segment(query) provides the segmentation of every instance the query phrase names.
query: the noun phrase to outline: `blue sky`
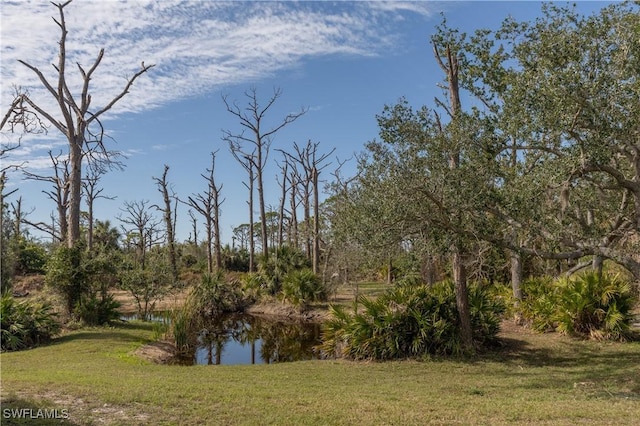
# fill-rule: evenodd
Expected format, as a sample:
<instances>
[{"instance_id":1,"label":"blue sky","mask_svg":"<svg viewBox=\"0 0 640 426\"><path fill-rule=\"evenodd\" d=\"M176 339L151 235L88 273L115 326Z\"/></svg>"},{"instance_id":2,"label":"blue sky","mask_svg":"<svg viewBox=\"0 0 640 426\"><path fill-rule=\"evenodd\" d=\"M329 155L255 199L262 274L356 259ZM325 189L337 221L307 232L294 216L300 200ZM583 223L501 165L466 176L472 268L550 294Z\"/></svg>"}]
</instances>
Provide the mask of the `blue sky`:
<instances>
[{"instance_id":1,"label":"blue sky","mask_svg":"<svg viewBox=\"0 0 640 426\"><path fill-rule=\"evenodd\" d=\"M162 202L152 178L162 175L164 164L170 165L168 178L176 195L184 199L207 188L202 175L210 165L210 153L217 150L216 179L223 187L221 227L223 241L230 242L233 227L248 222L246 176L244 169L233 159L226 144L221 140L222 130L239 131L241 125L225 110L221 95L244 106L246 90L255 86L260 100L266 102L277 87L283 92L265 120L276 125L286 114L308 108L307 113L275 135L265 176L266 204L277 208L279 193L275 161L281 157L274 149L291 150L294 141L302 145L309 139L320 144L320 154L336 149L324 179L337 164L362 151L365 143L377 137L376 114L403 95L414 105L432 105L443 75L434 60L429 39L444 12L449 25L471 34L477 28L496 28L509 14L519 20L531 20L540 14L540 2L304 2L232 2L159 0L155 1L75 0L66 8L69 64L78 62L88 68L102 46L106 55L91 84L96 107L111 99L143 62L157 65L137 80L130 93L114 107L103 123L111 140L107 140L107 148L124 152L126 170L110 172L100 180L105 194L116 200L96 200L96 217L119 225L117 217L125 201L149 200L152 204ZM17 62L21 58L53 77L51 63L56 62L59 29L51 19L58 11L46 0L27 1L3 1L0 7L1 104L3 116L11 102L14 85L26 88L38 103L55 108L31 71ZM1 165L24 163L33 172L50 175L49 150L67 152L63 140L53 129L47 136L25 136L19 149L11 152ZM21 196L32 221L48 220L55 206L41 192L49 188L40 182L24 181L20 173L11 173L9 185L20 188L9 201ZM190 229L186 206L179 206L177 231L179 240L187 239ZM587 14L606 5L599 2L580 2L577 9ZM68 79L77 91L78 73L71 66ZM1 143L11 144L16 138L3 131ZM353 160L342 170L348 175L356 166Z\"/></svg>"}]
</instances>

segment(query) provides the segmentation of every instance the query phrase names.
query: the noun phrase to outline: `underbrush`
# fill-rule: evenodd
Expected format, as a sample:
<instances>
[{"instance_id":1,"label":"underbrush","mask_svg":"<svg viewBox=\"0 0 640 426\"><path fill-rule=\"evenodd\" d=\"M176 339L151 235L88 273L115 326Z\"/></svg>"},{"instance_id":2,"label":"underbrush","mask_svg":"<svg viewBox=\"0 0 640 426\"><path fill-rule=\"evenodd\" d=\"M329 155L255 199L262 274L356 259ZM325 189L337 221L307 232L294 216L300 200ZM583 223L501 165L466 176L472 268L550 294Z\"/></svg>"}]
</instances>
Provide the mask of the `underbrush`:
<instances>
[{"instance_id":1,"label":"underbrush","mask_svg":"<svg viewBox=\"0 0 640 426\"><path fill-rule=\"evenodd\" d=\"M539 332L556 331L571 335L610 340L629 340L632 336L630 329L633 318L632 309L638 298L633 294L630 283L624 280L620 276L606 273L600 275L595 272L588 272L573 277L556 279L546 278L537 278L528 280L523 283L523 292L522 311L524 318L530 322L532 328Z\"/></svg>"},{"instance_id":2,"label":"underbrush","mask_svg":"<svg viewBox=\"0 0 640 426\"><path fill-rule=\"evenodd\" d=\"M331 306L331 319L324 324L322 349L326 354L358 360L364 359L385 360L412 357L421 357L431 354L442 355L459 354L463 352L454 287L452 281L446 281L433 286L421 285L410 285L398 286L388 291L376 299L361 296L354 305L354 314L341 306ZM479 347L488 345L494 341L499 329L500 320L505 308L501 300L492 297L486 287L474 284L469 287L469 300L474 343Z\"/></svg>"},{"instance_id":3,"label":"underbrush","mask_svg":"<svg viewBox=\"0 0 640 426\"><path fill-rule=\"evenodd\" d=\"M12 351L26 349L48 341L56 334L60 331L60 325L57 320L56 315L51 304L47 303L40 303L27 300L21 301L16 301L12 295L4 294L0 301L0 310L1 326L0 331L2 351Z\"/></svg>"}]
</instances>

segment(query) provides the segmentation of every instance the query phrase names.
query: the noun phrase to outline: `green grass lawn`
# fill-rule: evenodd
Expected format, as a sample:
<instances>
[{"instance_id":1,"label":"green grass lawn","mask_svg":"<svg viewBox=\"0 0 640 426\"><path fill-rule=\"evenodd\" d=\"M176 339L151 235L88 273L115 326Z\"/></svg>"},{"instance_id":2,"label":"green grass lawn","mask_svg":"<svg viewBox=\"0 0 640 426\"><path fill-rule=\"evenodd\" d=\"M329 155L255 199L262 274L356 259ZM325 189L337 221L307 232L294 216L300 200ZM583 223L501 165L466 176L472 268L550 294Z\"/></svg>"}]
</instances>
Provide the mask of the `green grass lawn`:
<instances>
[{"instance_id":1,"label":"green grass lawn","mask_svg":"<svg viewBox=\"0 0 640 426\"><path fill-rule=\"evenodd\" d=\"M505 345L500 349L471 360L443 360L358 363L343 361L314 361L265 365L229 366L172 366L151 364L136 357L132 352L152 337L151 325L134 322L119 327L74 331L55 340L53 344L22 352L1 354L2 394L2 424L60 424L60 421L20 422L6 418L7 410L23 408L68 410L67 424L169 424L192 425L217 424L275 425L464 424L632 425L640 423L640 343L609 343L580 341L557 335L539 335L512 327L502 334Z\"/></svg>"}]
</instances>

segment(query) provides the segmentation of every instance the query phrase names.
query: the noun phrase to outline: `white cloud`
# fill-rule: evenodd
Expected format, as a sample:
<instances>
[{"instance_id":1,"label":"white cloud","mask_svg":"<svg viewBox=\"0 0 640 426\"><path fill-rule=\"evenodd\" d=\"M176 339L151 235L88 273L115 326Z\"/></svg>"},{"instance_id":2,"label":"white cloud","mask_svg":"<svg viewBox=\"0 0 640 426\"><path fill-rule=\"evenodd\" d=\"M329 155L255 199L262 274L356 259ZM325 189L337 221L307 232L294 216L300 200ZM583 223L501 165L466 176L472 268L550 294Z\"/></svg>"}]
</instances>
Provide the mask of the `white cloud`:
<instances>
[{"instance_id":1,"label":"white cloud","mask_svg":"<svg viewBox=\"0 0 640 426\"><path fill-rule=\"evenodd\" d=\"M81 81L76 62L88 70L92 66L101 47L105 47L105 55L91 82L93 111L103 106L122 90L128 78L138 70L142 60L147 64L155 63L156 67L136 81L129 94L118 103L111 113L139 112L177 100L213 91L227 85L256 80L285 68L296 67L307 58L330 55L371 56L387 50L397 42L397 20L408 14L427 16L430 12L428 2L414 2L220 2L197 0L76 0L64 9L68 31L67 46L67 71L71 92L79 94ZM5 112L13 96L13 84L28 89L32 98L51 112L57 108L52 97L43 87L34 73L18 62L20 58L39 68L52 84L57 82L52 64L57 63L60 30L52 18L59 19L58 11L51 3L37 0L3 1L0 5L1 75L2 83L0 108Z\"/></svg>"},{"instance_id":2,"label":"white cloud","mask_svg":"<svg viewBox=\"0 0 640 426\"><path fill-rule=\"evenodd\" d=\"M119 111L139 111L182 97L192 96L204 89L212 90L219 86L255 78L294 64L310 56L342 54L349 55L375 55L393 42L394 27L383 22L403 12L428 14L426 4L417 2L372 2L338 3L330 7L321 3L266 2L156 1L131 1L77 0L65 8L68 31L68 69L77 85L79 77L73 63L78 62L86 68L91 66L100 48L105 47L105 56L92 84L99 88L95 93L95 107L102 105L121 89L127 78L137 70L141 61L157 64L157 68L138 81L132 92L118 107ZM22 59L36 66L52 79L53 69L50 64L57 62L59 31L51 17L58 19L56 8L47 2L35 1L2 2L2 81L2 105L6 106L11 96L8 85L15 84L30 88L34 97L45 98L34 74L16 61Z\"/></svg>"}]
</instances>

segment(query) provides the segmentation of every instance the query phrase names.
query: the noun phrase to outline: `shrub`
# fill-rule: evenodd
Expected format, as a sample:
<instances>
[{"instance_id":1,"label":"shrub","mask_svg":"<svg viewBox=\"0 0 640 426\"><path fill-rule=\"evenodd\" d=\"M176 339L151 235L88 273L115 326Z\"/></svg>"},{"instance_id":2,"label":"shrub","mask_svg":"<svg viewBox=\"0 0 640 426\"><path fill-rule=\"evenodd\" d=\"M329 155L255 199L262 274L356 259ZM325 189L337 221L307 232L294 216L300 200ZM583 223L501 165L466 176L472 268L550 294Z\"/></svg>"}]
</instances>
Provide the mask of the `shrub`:
<instances>
[{"instance_id":1,"label":"shrub","mask_svg":"<svg viewBox=\"0 0 640 426\"><path fill-rule=\"evenodd\" d=\"M558 287L551 277L539 277L525 280L522 284L523 299L521 305L523 318L528 321L533 329L539 332L554 331L556 326L555 319L555 313L557 309L558 295Z\"/></svg>"},{"instance_id":2,"label":"shrub","mask_svg":"<svg viewBox=\"0 0 640 426\"><path fill-rule=\"evenodd\" d=\"M285 276L292 271L308 268L311 266L309 261L306 257L304 253L297 249L286 246L271 250L269 257L265 260L262 256L258 262L258 273L261 277L263 281L263 288L269 295L275 295L280 292Z\"/></svg>"},{"instance_id":3,"label":"shrub","mask_svg":"<svg viewBox=\"0 0 640 426\"><path fill-rule=\"evenodd\" d=\"M190 311L195 315L199 315L203 317L214 317L224 313L243 311L250 301L245 296L242 290L241 283L237 280L226 281L223 273L219 271L212 274L203 274L201 282L197 286L193 288L189 296L189 301Z\"/></svg>"},{"instance_id":4,"label":"shrub","mask_svg":"<svg viewBox=\"0 0 640 426\"><path fill-rule=\"evenodd\" d=\"M2 351L11 351L24 349L32 347L47 341L60 330L60 326L55 318L56 316L51 305L47 303L40 304L29 301L16 302L14 298L8 294L4 294L0 301L0 315L1 321L0 334L1 347Z\"/></svg>"},{"instance_id":5,"label":"shrub","mask_svg":"<svg viewBox=\"0 0 640 426\"><path fill-rule=\"evenodd\" d=\"M143 269L139 266L135 265L124 265L120 272L120 287L124 290L128 291L136 302L139 319L147 320L155 308L155 304L172 290L173 281L168 264L155 260L147 269Z\"/></svg>"},{"instance_id":6,"label":"shrub","mask_svg":"<svg viewBox=\"0 0 640 426\"><path fill-rule=\"evenodd\" d=\"M113 295L109 294L104 297L104 298L94 295L83 297L78 301L74 310L75 316L81 321L88 325L105 325L117 320L120 318L120 314L117 309L122 305L114 299Z\"/></svg>"},{"instance_id":7,"label":"shrub","mask_svg":"<svg viewBox=\"0 0 640 426\"><path fill-rule=\"evenodd\" d=\"M82 297L88 294L91 288L86 268L85 269L84 248L80 245L76 245L74 248L69 248L62 246L56 249L47 263L46 268L46 282L63 296L68 313L72 314L75 307Z\"/></svg>"},{"instance_id":8,"label":"shrub","mask_svg":"<svg viewBox=\"0 0 640 426\"><path fill-rule=\"evenodd\" d=\"M588 272L574 277L555 280L548 279L528 280L524 286L523 315L531 321L533 328L539 331L558 331L569 334L581 335L599 339L626 340L629 336L630 324L633 318L631 312L635 299L631 291L631 286L618 275L604 274L600 275L595 272Z\"/></svg>"},{"instance_id":9,"label":"shrub","mask_svg":"<svg viewBox=\"0 0 640 426\"><path fill-rule=\"evenodd\" d=\"M559 281L558 304L559 308L555 316L558 325L557 330L564 333L586 335L596 339L626 340L629 336L630 324L632 320L631 310L635 301L629 283L621 279L619 275L599 274L595 272L590 272L571 279L564 279Z\"/></svg>"},{"instance_id":10,"label":"shrub","mask_svg":"<svg viewBox=\"0 0 640 426\"><path fill-rule=\"evenodd\" d=\"M43 273L47 260L47 252L41 244L21 238L16 249L17 255L15 269L16 274Z\"/></svg>"},{"instance_id":11,"label":"shrub","mask_svg":"<svg viewBox=\"0 0 640 426\"><path fill-rule=\"evenodd\" d=\"M448 281L432 286L399 286L387 292L376 300L361 296L358 301L363 309L354 306L355 315L349 314L344 307L331 306L331 319L324 324L322 350L326 353L353 359L367 359L384 360L411 357L418 357L430 354L461 354L462 348L453 282ZM495 338L499 327L500 315L505 309L500 301L490 299L488 291L479 286L470 286L469 297L474 340L478 346L486 344Z\"/></svg>"},{"instance_id":12,"label":"shrub","mask_svg":"<svg viewBox=\"0 0 640 426\"><path fill-rule=\"evenodd\" d=\"M309 269L290 271L285 277L282 288L282 295L284 299L297 306L303 311L309 303L319 301L325 301L327 298L327 293L319 277Z\"/></svg>"},{"instance_id":13,"label":"shrub","mask_svg":"<svg viewBox=\"0 0 640 426\"><path fill-rule=\"evenodd\" d=\"M244 291L248 294L252 294L255 298L259 298L267 285L265 277L261 274L253 272L245 274L241 281Z\"/></svg>"}]
</instances>

